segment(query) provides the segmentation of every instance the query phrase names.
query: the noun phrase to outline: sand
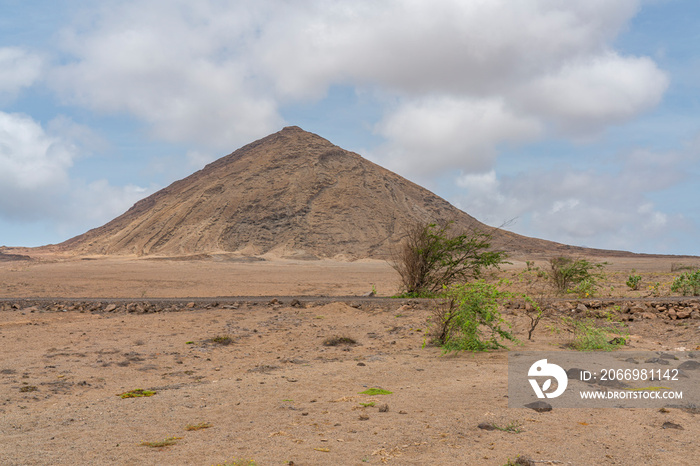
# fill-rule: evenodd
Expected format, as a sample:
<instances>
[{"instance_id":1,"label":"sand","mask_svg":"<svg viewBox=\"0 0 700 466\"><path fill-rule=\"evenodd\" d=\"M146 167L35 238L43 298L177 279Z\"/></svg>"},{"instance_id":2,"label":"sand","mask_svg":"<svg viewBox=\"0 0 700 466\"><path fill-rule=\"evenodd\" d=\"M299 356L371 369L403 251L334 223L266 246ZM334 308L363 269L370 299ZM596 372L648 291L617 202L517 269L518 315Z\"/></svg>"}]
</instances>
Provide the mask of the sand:
<instances>
[{"instance_id":1,"label":"sand","mask_svg":"<svg viewBox=\"0 0 700 466\"><path fill-rule=\"evenodd\" d=\"M358 296L376 287L381 295L393 294L398 283L391 268L383 262L277 261L238 263L233 262L138 260L124 259L19 261L0 264L0 281L4 297L84 297L146 299L229 296L268 296L257 300L236 299L204 300L177 312L150 313L54 311L26 308L19 299L19 308L0 312L0 337L4 355L0 361L0 450L3 464L181 464L206 465L250 459L261 465L372 464L469 464L502 465L523 455L542 464L695 464L700 456L698 415L679 409L557 409L545 413L507 407L507 351L443 355L439 348L424 344L428 303L402 300L305 299L300 306L292 306L292 295ZM700 320L688 320L689 325L679 326L677 321L630 321L630 349L670 350L700 346ZM547 332L545 321L530 342L526 340L526 322L520 311L504 311L521 343L511 349L563 350L568 336ZM325 346L323 341L335 335L355 339L354 345ZM151 397L122 398L117 395L139 388L157 392ZM518 432L479 429L482 422L517 427ZM364 395L359 393L373 387L394 392L387 395ZM151 447L142 444L171 438L173 446ZM683 430L662 427L666 421L683 426ZM187 426L203 423L209 427L187 431ZM231 337L228 345L215 342L216 337ZM665 274L668 263L657 266Z\"/></svg>"}]
</instances>

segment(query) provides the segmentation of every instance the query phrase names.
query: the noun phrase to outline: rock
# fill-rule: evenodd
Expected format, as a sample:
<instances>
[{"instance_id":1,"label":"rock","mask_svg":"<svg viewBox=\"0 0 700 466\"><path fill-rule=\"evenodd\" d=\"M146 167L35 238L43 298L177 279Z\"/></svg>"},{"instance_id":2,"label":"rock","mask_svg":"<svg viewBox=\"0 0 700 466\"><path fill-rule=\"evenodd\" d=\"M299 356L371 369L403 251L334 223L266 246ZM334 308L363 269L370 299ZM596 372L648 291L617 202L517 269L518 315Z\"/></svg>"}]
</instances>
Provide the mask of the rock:
<instances>
[{"instance_id":1,"label":"rock","mask_svg":"<svg viewBox=\"0 0 700 466\"><path fill-rule=\"evenodd\" d=\"M668 421L667 421L663 423L662 428L665 429L671 429L684 430L684 429L681 425Z\"/></svg>"},{"instance_id":2,"label":"rock","mask_svg":"<svg viewBox=\"0 0 700 466\"><path fill-rule=\"evenodd\" d=\"M650 312L645 312L641 314L641 316L644 320L645 319L653 320L658 318L657 315L654 314Z\"/></svg>"},{"instance_id":3,"label":"rock","mask_svg":"<svg viewBox=\"0 0 700 466\"><path fill-rule=\"evenodd\" d=\"M372 297L376 296L376 293L374 291L370 291L370 292L365 293L361 296L364 297Z\"/></svg>"},{"instance_id":4,"label":"rock","mask_svg":"<svg viewBox=\"0 0 700 466\"><path fill-rule=\"evenodd\" d=\"M543 401L537 401L525 405L525 407L532 409L535 411L540 413L552 411L552 405Z\"/></svg>"},{"instance_id":5,"label":"rock","mask_svg":"<svg viewBox=\"0 0 700 466\"><path fill-rule=\"evenodd\" d=\"M700 362L690 360L692 361L686 361L679 365L678 368L684 370L700 370Z\"/></svg>"},{"instance_id":6,"label":"rock","mask_svg":"<svg viewBox=\"0 0 700 466\"><path fill-rule=\"evenodd\" d=\"M195 303L193 302L189 302L186 304L186 308L187 308L191 309L195 307Z\"/></svg>"},{"instance_id":7,"label":"rock","mask_svg":"<svg viewBox=\"0 0 700 466\"><path fill-rule=\"evenodd\" d=\"M597 309L601 308L602 304L601 301L597 300L594 300L589 302L588 307L593 309Z\"/></svg>"},{"instance_id":8,"label":"rock","mask_svg":"<svg viewBox=\"0 0 700 466\"><path fill-rule=\"evenodd\" d=\"M107 306L106 307L104 310L106 312L111 312L115 311L117 307L116 305L112 303Z\"/></svg>"},{"instance_id":9,"label":"rock","mask_svg":"<svg viewBox=\"0 0 700 466\"><path fill-rule=\"evenodd\" d=\"M635 303L630 307L630 311L628 311L632 314L635 314L642 313L647 311L647 307L643 304L639 303Z\"/></svg>"},{"instance_id":10,"label":"rock","mask_svg":"<svg viewBox=\"0 0 700 466\"><path fill-rule=\"evenodd\" d=\"M290 304L291 307L303 307L302 303L297 299L293 299Z\"/></svg>"},{"instance_id":11,"label":"rock","mask_svg":"<svg viewBox=\"0 0 700 466\"><path fill-rule=\"evenodd\" d=\"M389 405L385 403L381 405L379 405L378 410L378 411L382 413L389 412Z\"/></svg>"},{"instance_id":12,"label":"rock","mask_svg":"<svg viewBox=\"0 0 700 466\"><path fill-rule=\"evenodd\" d=\"M495 426L491 423L485 422L480 422L477 427L480 429L490 431L496 430Z\"/></svg>"},{"instance_id":13,"label":"rock","mask_svg":"<svg viewBox=\"0 0 700 466\"><path fill-rule=\"evenodd\" d=\"M588 309L586 305L582 303L579 303L576 308L575 311L578 313L584 313L584 314L588 312Z\"/></svg>"},{"instance_id":14,"label":"rock","mask_svg":"<svg viewBox=\"0 0 700 466\"><path fill-rule=\"evenodd\" d=\"M566 371L567 377L568 379L581 380L581 373L585 370L577 368L576 368L572 368Z\"/></svg>"},{"instance_id":15,"label":"rock","mask_svg":"<svg viewBox=\"0 0 700 466\"><path fill-rule=\"evenodd\" d=\"M691 313L691 311L684 309L685 310L680 310L676 312L677 318L680 319L685 319L690 317Z\"/></svg>"}]
</instances>

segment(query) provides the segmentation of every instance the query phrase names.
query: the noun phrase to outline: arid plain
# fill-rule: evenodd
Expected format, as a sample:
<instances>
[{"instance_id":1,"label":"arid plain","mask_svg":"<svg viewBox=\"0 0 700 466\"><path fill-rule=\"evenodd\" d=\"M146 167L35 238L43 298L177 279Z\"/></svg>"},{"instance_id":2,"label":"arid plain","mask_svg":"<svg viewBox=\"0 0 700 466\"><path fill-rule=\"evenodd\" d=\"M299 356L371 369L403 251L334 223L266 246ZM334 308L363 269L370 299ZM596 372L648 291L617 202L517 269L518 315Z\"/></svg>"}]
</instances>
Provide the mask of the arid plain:
<instances>
[{"instance_id":1,"label":"arid plain","mask_svg":"<svg viewBox=\"0 0 700 466\"><path fill-rule=\"evenodd\" d=\"M0 330L4 356L0 365L1 450L4 464L232 464L243 459L262 464L473 464L502 465L525 456L539 464L695 464L700 450L698 412L687 409L557 409L544 413L507 407L507 350L443 355L438 347L424 346L429 301L384 298L398 290L397 273L384 261L219 260L176 260L132 258L58 258L44 255L38 259L0 262L1 303ZM626 348L663 351L694 350L700 343L700 319L675 320L659 318L627 321L631 341ZM547 324L556 324L557 313L541 324L532 341L527 341L527 322L520 309L503 309L521 344L509 345L512 350L564 349L571 337L546 331ZM646 282L668 279L673 259L613 259L608 268L609 281L621 280L632 267L641 272ZM123 399L117 395L136 389L156 391L154 396ZM326 346L323 342L334 336L351 337L357 344ZM516 432L479 429L481 423L518 427ZM525 264L516 261L500 274L513 277ZM389 395L361 395L361 391L376 387L394 392ZM361 297L375 286L380 297ZM625 299L642 299L650 293L642 291ZM168 439L172 446L145 446ZM662 427L669 421L684 430Z\"/></svg>"}]
</instances>

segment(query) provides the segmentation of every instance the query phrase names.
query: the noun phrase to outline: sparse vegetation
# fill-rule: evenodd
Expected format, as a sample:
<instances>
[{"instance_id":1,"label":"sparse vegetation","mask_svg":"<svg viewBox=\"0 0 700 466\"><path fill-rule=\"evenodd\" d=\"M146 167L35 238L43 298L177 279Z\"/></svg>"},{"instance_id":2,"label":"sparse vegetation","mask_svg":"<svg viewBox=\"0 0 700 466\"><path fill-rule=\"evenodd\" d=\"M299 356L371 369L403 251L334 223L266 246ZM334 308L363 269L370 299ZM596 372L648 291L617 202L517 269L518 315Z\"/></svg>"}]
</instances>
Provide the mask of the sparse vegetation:
<instances>
[{"instance_id":1,"label":"sparse vegetation","mask_svg":"<svg viewBox=\"0 0 700 466\"><path fill-rule=\"evenodd\" d=\"M140 389L137 389L126 392L117 395L124 399L126 398L147 397L153 396L157 393L156 391Z\"/></svg>"},{"instance_id":2,"label":"sparse vegetation","mask_svg":"<svg viewBox=\"0 0 700 466\"><path fill-rule=\"evenodd\" d=\"M638 290L642 278L640 275L636 274L636 270L632 270L632 271L628 278L626 282L626 285L632 290Z\"/></svg>"},{"instance_id":3,"label":"sparse vegetation","mask_svg":"<svg viewBox=\"0 0 700 466\"><path fill-rule=\"evenodd\" d=\"M214 466L257 466L258 463L253 460L247 459L232 459L232 462L220 463Z\"/></svg>"},{"instance_id":4,"label":"sparse vegetation","mask_svg":"<svg viewBox=\"0 0 700 466\"><path fill-rule=\"evenodd\" d=\"M441 224L417 222L408 227L405 238L393 256L392 267L400 274L403 296L433 296L441 291L444 286L463 282L480 277L485 268L496 267L505 262L505 252L491 250L491 234L476 229L465 232L457 233L452 228L452 222L446 222Z\"/></svg>"},{"instance_id":5,"label":"sparse vegetation","mask_svg":"<svg viewBox=\"0 0 700 466\"><path fill-rule=\"evenodd\" d=\"M229 335L222 335L207 339L209 340L205 340L210 343L222 346L227 346L233 343L234 343L234 339Z\"/></svg>"},{"instance_id":6,"label":"sparse vegetation","mask_svg":"<svg viewBox=\"0 0 700 466\"><path fill-rule=\"evenodd\" d=\"M380 395L388 395L394 393L392 392L384 389L378 388L370 388L364 391L358 393L360 394L369 395L371 396Z\"/></svg>"},{"instance_id":7,"label":"sparse vegetation","mask_svg":"<svg viewBox=\"0 0 700 466\"><path fill-rule=\"evenodd\" d=\"M181 437L169 437L160 441L150 442L141 442L140 446L145 446L153 448L159 448L171 446L176 444Z\"/></svg>"},{"instance_id":8,"label":"sparse vegetation","mask_svg":"<svg viewBox=\"0 0 700 466\"><path fill-rule=\"evenodd\" d=\"M186 431L195 431L205 429L212 427L212 423L203 422L201 422L197 424L188 424L185 428Z\"/></svg>"},{"instance_id":9,"label":"sparse vegetation","mask_svg":"<svg viewBox=\"0 0 700 466\"><path fill-rule=\"evenodd\" d=\"M592 351L599 350L610 351L626 344L626 333L621 331L622 330L619 324L615 323L610 319L606 319L607 324L598 324L594 319L590 318L577 319L569 317L561 319L568 331L572 333L573 337L573 341L571 347L579 351ZM617 335L617 336L611 339L611 335Z\"/></svg>"},{"instance_id":10,"label":"sparse vegetation","mask_svg":"<svg viewBox=\"0 0 700 466\"><path fill-rule=\"evenodd\" d=\"M689 295L696 296L700 295L700 269L690 272L686 272L675 278L672 284L671 289L672 292L680 292L683 296Z\"/></svg>"},{"instance_id":11,"label":"sparse vegetation","mask_svg":"<svg viewBox=\"0 0 700 466\"><path fill-rule=\"evenodd\" d=\"M344 336L334 336L328 338L323 341L323 345L326 346L352 345L357 344L356 340L350 337Z\"/></svg>"},{"instance_id":12,"label":"sparse vegetation","mask_svg":"<svg viewBox=\"0 0 700 466\"><path fill-rule=\"evenodd\" d=\"M512 421L504 426L500 426L495 423L491 425L497 430L505 432L516 433L520 433L523 431L519 422L515 421Z\"/></svg>"},{"instance_id":13,"label":"sparse vegetation","mask_svg":"<svg viewBox=\"0 0 700 466\"><path fill-rule=\"evenodd\" d=\"M602 270L607 263L594 263L582 258L576 259L570 257L560 256L550 260L550 271L549 276L556 290L560 293L575 293L582 297L589 297L594 295L598 285L598 281L604 278Z\"/></svg>"},{"instance_id":14,"label":"sparse vegetation","mask_svg":"<svg viewBox=\"0 0 700 466\"><path fill-rule=\"evenodd\" d=\"M442 347L445 352L458 351L483 351L491 349L504 348L500 341L505 340L516 341L515 337L502 327L507 323L501 318L499 307L502 301L509 299L514 295L507 292L498 290L496 286L482 281L460 285L455 285L445 288L442 301L437 307L429 324L432 328L435 343ZM490 333L484 336L484 331Z\"/></svg>"}]
</instances>

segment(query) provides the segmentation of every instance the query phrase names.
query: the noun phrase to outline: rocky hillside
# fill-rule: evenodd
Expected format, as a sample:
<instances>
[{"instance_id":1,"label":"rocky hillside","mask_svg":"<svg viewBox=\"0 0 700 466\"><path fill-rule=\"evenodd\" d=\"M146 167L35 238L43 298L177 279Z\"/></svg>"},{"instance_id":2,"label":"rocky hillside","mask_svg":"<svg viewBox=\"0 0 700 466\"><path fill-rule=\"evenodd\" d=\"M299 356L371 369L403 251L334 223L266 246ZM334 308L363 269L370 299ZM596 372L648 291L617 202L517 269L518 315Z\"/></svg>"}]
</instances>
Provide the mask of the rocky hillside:
<instances>
[{"instance_id":1,"label":"rocky hillside","mask_svg":"<svg viewBox=\"0 0 700 466\"><path fill-rule=\"evenodd\" d=\"M488 228L433 193L351 152L347 151L316 135L295 127L287 128L243 147L183 179L140 201L125 213L107 224L62 243L59 249L80 254L152 255L175 256L240 252L246 255L276 254L288 257L323 257L344 259L387 258L392 248L400 239L405 226L412 221L454 220L457 228ZM571 247L496 230L495 244L513 253L567 252Z\"/></svg>"}]
</instances>

